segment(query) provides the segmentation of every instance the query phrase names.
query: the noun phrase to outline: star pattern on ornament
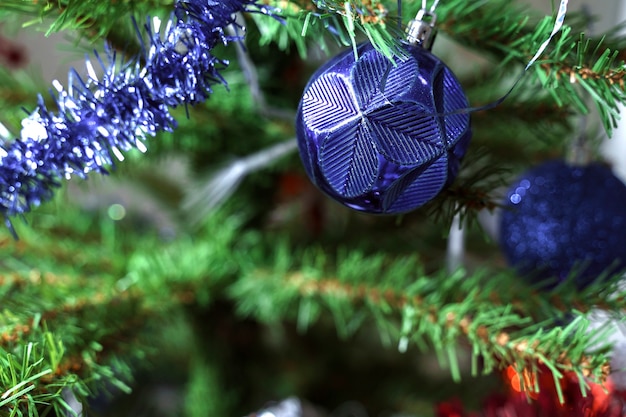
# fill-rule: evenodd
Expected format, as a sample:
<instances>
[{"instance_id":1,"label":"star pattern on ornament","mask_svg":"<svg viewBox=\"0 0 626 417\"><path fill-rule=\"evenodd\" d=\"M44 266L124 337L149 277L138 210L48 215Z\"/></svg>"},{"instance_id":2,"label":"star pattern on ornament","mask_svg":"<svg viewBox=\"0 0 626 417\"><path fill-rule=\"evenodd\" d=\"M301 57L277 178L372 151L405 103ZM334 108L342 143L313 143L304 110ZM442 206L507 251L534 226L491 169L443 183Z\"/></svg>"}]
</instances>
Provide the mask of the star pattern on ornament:
<instances>
[{"instance_id":1,"label":"star pattern on ornament","mask_svg":"<svg viewBox=\"0 0 626 417\"><path fill-rule=\"evenodd\" d=\"M355 197L371 190L379 175L379 160L381 156L387 161L403 166L427 167L446 154L447 150L457 142L464 130L454 126L468 127L469 117L465 114L442 115L466 107L464 96L455 99L455 94L443 94L451 76L442 66L433 73L433 80L422 78L417 60L411 57L393 63L373 49L363 54L353 67L348 76L334 72L325 73L312 82L303 96L303 114L311 116L306 119L307 126L317 134L322 136L319 152L320 167L325 178L337 192L346 197ZM425 100L414 100L416 94Z\"/></svg>"}]
</instances>

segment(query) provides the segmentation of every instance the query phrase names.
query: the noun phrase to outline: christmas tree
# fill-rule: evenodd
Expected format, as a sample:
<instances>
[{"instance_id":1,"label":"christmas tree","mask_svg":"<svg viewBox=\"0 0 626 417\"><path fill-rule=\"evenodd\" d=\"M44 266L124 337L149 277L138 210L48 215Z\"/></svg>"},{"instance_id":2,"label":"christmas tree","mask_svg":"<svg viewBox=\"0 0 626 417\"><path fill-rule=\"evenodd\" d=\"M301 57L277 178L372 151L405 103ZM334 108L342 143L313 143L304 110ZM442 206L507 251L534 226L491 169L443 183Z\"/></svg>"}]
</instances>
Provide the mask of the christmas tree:
<instances>
[{"instance_id":1,"label":"christmas tree","mask_svg":"<svg viewBox=\"0 0 626 417\"><path fill-rule=\"evenodd\" d=\"M549 14L508 0L384 1L223 0L48 1L3 0L0 7L3 36L0 40L0 209L4 222L0 236L0 416L181 416L624 416L618 325L625 302L621 281L626 265L626 186L614 176L598 145L618 127L620 107L625 101L625 39L618 27L602 32L594 30L594 10L575 10L562 0ZM42 37L58 32L70 37L68 58L87 52L86 64L70 71L67 80L46 81L24 64L28 57L11 38L20 26Z\"/></svg>"}]
</instances>

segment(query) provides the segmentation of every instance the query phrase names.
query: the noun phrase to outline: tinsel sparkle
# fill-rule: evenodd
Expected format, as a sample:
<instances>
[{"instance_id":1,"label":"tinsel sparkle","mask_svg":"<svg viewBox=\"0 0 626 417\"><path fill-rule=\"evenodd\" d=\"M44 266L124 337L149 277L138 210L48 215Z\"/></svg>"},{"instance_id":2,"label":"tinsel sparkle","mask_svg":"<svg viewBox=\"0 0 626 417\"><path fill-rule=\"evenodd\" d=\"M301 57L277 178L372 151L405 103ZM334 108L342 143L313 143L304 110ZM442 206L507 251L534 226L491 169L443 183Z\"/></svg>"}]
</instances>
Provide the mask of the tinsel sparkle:
<instances>
[{"instance_id":1,"label":"tinsel sparkle","mask_svg":"<svg viewBox=\"0 0 626 417\"><path fill-rule=\"evenodd\" d=\"M133 148L145 151L144 140L160 131L172 131L177 125L168 108L202 102L211 94L212 85L226 83L219 72L229 63L213 56L211 52L216 45L237 41L239 37L226 35L226 28L235 23L235 13L254 11L268 12L268 8L257 4L257 0L179 0L163 31L149 24L144 25L147 41L138 57L121 64L112 51L106 50L106 60L95 54L95 60L103 73L99 77L91 61L87 60L87 76L83 80L74 70L70 71L67 89L57 81L53 82L52 96L58 107L57 111L49 111L42 96L38 96L38 106L22 123L21 136L6 144L0 143L0 216L4 217L7 226L11 227L9 218L27 211L52 197L54 189L59 186L62 178L69 178L73 175L84 177L90 172L106 173L106 167L112 165L114 159L123 160L123 152Z\"/></svg>"}]
</instances>

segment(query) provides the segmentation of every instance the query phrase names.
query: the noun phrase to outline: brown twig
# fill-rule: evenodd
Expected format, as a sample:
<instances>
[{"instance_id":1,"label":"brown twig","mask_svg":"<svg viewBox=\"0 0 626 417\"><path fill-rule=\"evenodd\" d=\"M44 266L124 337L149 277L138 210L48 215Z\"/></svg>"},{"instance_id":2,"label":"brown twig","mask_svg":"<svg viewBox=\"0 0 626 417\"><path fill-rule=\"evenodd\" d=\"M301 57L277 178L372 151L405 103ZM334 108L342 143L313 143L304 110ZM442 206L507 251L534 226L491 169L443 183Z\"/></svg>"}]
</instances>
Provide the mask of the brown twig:
<instances>
[{"instance_id":1,"label":"brown twig","mask_svg":"<svg viewBox=\"0 0 626 417\"><path fill-rule=\"evenodd\" d=\"M572 84L577 83L579 77L584 80L590 79L595 80L604 80L608 81L610 85L618 85L623 90L625 90L625 84L626 70L622 69L614 70L613 68L603 72L598 72L588 67L576 67L560 63L544 63L540 65L545 71L548 76L554 71L557 79L568 79Z\"/></svg>"},{"instance_id":2,"label":"brown twig","mask_svg":"<svg viewBox=\"0 0 626 417\"><path fill-rule=\"evenodd\" d=\"M392 289L381 289L363 284L355 285L343 283L336 279L324 279L320 280L308 279L301 273L289 275L285 280L287 284L296 287L301 295L306 297L331 295L335 298L346 298L355 303L360 302L378 304L384 303L397 311L403 310L406 306L421 307L424 312L424 318L434 323L438 321L440 313L435 306L424 305L424 299L418 296L409 297ZM502 331L490 335L489 329L483 325L473 326L472 316L466 315L460 317L452 312L447 312L445 319L445 324L448 329L456 328L467 338L478 339L485 343L492 343L506 349L511 358L516 357L526 364L528 370L534 369L533 364L542 364L544 355L537 341L531 342L524 339L511 342L510 332ZM555 361L563 370L570 371L579 369L584 376L591 376L593 356L582 356L579 361L574 361L568 356L569 352L564 350ZM601 366L601 381L605 380L610 371L609 363L605 362ZM497 359L506 363L508 358L500 355Z\"/></svg>"}]
</instances>

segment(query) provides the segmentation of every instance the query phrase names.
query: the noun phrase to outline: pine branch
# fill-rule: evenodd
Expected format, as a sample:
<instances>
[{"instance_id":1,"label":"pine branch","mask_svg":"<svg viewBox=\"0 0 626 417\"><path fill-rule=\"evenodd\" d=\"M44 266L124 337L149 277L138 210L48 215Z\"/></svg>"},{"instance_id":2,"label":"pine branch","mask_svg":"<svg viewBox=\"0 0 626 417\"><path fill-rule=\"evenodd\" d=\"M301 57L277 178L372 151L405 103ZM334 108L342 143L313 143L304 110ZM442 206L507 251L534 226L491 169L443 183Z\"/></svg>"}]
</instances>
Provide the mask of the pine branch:
<instances>
[{"instance_id":1,"label":"pine branch","mask_svg":"<svg viewBox=\"0 0 626 417\"><path fill-rule=\"evenodd\" d=\"M321 314L333 316L340 336L347 337L374 320L379 327L383 338L406 349L412 344L436 351L442 362L449 364L453 376L460 377L455 350L460 346L468 346L474 357L474 373L489 372L511 365L533 376L540 365L548 366L556 377L571 370L582 378L602 379L607 372L606 344L595 344L599 334L585 332L586 320L583 316L566 326L555 324L571 307L567 291L555 302L556 295L535 294L524 288L511 273L425 274L417 256L390 258L388 254L364 255L356 251L341 251L335 259L324 249L310 249L298 256L285 242L261 240L257 232L241 230L241 219L215 215L205 231L206 237L192 240L183 239L160 249L153 244L137 246L128 241L135 251L108 255L128 259L122 270L111 271L110 278L102 278L38 273L25 263L24 272L18 271L5 278L3 302L11 312L41 310L36 322L20 313L4 330L0 347L23 343L36 337L44 322L60 336L67 354L52 369L56 379L78 374L85 383L95 374L107 371L107 359L124 357L131 333L135 350L139 345L135 338L146 324L180 305L193 304L205 305L208 298L223 297L225 284L231 285L227 295L238 302L241 312L265 321L290 319L296 309L299 330L306 330ZM45 245L66 246L56 238L44 239L32 232L24 235L18 246L21 259L46 257ZM94 343L103 349L86 363L72 353ZM608 297L609 286L601 284L606 292L599 291L597 284L595 298L584 292L579 295L587 307ZM102 329L97 332L70 330L79 323L99 322ZM62 259L77 249L71 247L66 251L49 252L47 256ZM82 245L82 252L96 254L89 247L99 247L99 238ZM60 227L58 231L71 241L77 238ZM625 298L619 295L612 306L618 308ZM42 247L41 251L29 250L35 242ZM55 288L53 293L41 293L44 288ZM477 364L479 357L485 362L481 369ZM510 290L505 293L497 289L503 286ZM105 319L114 311L112 321Z\"/></svg>"},{"instance_id":2,"label":"pine branch","mask_svg":"<svg viewBox=\"0 0 626 417\"><path fill-rule=\"evenodd\" d=\"M71 0L47 0L43 1L21 0L5 0L0 5L0 13L30 16L34 19L24 24L28 26L35 25L51 19L46 35L56 32L67 31L78 31L89 35L89 39L94 40L104 37L111 33L113 28L119 29L120 22L129 21L131 16L142 20L148 15L161 14L172 7L172 0L143 0L139 1L131 0L112 1L104 0L75 1Z\"/></svg>"},{"instance_id":3,"label":"pine branch","mask_svg":"<svg viewBox=\"0 0 626 417\"><path fill-rule=\"evenodd\" d=\"M541 80L543 85L549 88L556 102L562 105L574 105L581 111L586 113L585 94L590 96L598 109L606 131L610 135L619 120L619 103L626 103L626 90L624 84L624 78L626 74L626 64L617 58L624 53L618 50L604 49L598 58L597 54L602 50L602 43L595 43L581 35L578 41L574 42L572 37L566 36L558 45L570 43L571 47L546 60L537 69L537 73ZM583 89L574 89L574 85L580 85Z\"/></svg>"},{"instance_id":4,"label":"pine branch","mask_svg":"<svg viewBox=\"0 0 626 417\"><path fill-rule=\"evenodd\" d=\"M344 337L351 335L368 322L375 321L384 339L398 343L401 350L405 350L412 344L435 351L443 364L448 364L455 379L460 378L455 349L463 343L468 343L474 359L473 373L489 373L510 365L535 372L539 365L546 365L558 379L565 372L571 371L582 377L606 378L608 346L604 343L596 346L598 333L586 332L588 321L582 316L566 326L555 324L555 317L562 317L558 312L548 321L536 321L530 316L521 315L514 306L530 297L524 288L513 283L519 278L502 274L487 277L481 274L468 275L462 272L452 275L425 276L414 258L405 257L389 262L381 256L363 256L353 251L336 259L335 278L319 275L328 263L325 256L315 259L311 255L301 257L306 260L300 272L292 272L278 249L275 266L267 273L252 270L231 287L230 294L237 302L243 315L252 315L266 322L292 317L296 310L299 330L306 330L322 313L330 313L334 318L338 333ZM516 302L494 303L489 294L497 293L498 285L503 285L519 297ZM478 357L484 360L483 368L479 370L477 365ZM593 354L588 352L593 345Z\"/></svg>"},{"instance_id":5,"label":"pine branch","mask_svg":"<svg viewBox=\"0 0 626 417\"><path fill-rule=\"evenodd\" d=\"M583 113L587 113L586 95L589 94L600 111L605 130L610 134L617 121L618 103L626 102L622 78L625 70L623 61L619 62L620 51L612 49L611 44L594 41L583 36L585 21L578 16L570 14L571 18L566 19L567 24L571 19L573 26L564 25L559 36L552 41L545 53L535 65L532 73L559 106L570 106ZM533 29L528 20L514 17L530 13L511 6L506 2L496 1L478 4L473 7L461 7L449 3L442 7L442 22L439 27L459 42L494 55L496 61L506 63L513 61L526 65L544 40L548 38L553 26L553 17L545 17ZM612 45L623 45L623 38L611 37ZM504 16L495 10L507 10ZM583 88L574 88L572 84L580 84ZM446 20L447 12L454 16Z\"/></svg>"},{"instance_id":6,"label":"pine branch","mask_svg":"<svg viewBox=\"0 0 626 417\"><path fill-rule=\"evenodd\" d=\"M258 16L253 17L262 35L261 44L276 42L281 49L288 49L291 42L294 42L301 56L306 57L309 47L307 42L316 44L323 50L328 52L328 46L326 40L329 36L336 41L339 45L356 47L358 34L363 35L373 44L375 48L388 57L397 56L403 56L404 52L399 48L401 32L397 19L392 17L386 2L378 0L365 2L353 0L347 1L338 1L273 0L265 2L275 8L277 16L281 17L284 21L278 22Z\"/></svg>"},{"instance_id":7,"label":"pine branch","mask_svg":"<svg viewBox=\"0 0 626 417\"><path fill-rule=\"evenodd\" d=\"M19 363L26 363L20 357L29 344L40 347L41 366L47 368L47 373L28 385L30 390L26 396L17 397L0 409L0 415L45 415L48 411L60 416L71 410L65 401L64 392L69 389L81 402L98 390L98 386L113 385L128 393L126 382L130 366L119 358L131 359L145 350L140 337L142 328L149 321L135 306L139 303L131 294L120 292L115 285L118 262L111 262L102 258L120 258L106 252L98 239L92 241L90 235L84 236L81 244L76 237L77 229L72 232L57 222L57 227L44 234L25 231L22 240L16 242L9 236L0 237L0 249L4 255L0 269L11 273L0 272L0 303L5 307L0 317L0 362L15 355ZM15 386L28 380L15 374L11 383L0 383L0 390L15 390ZM85 225L81 216L72 216L68 211L69 217L74 217L74 228L79 229ZM98 264L104 268L98 276L88 270Z\"/></svg>"},{"instance_id":8,"label":"pine branch","mask_svg":"<svg viewBox=\"0 0 626 417\"><path fill-rule=\"evenodd\" d=\"M16 242L7 236L0 248L23 266L8 274L0 273L0 300L7 314L0 314L0 364L11 352L41 338L52 341L53 333L56 353L48 346L42 355L46 355L47 371L35 381L24 377L14 378L14 384L0 384L0 392L20 393L19 397L10 395L10 406L27 415L54 409L58 416L65 405L61 392L65 388L79 391L79 401L111 384L126 392L130 391L125 382L130 378L130 360L149 350L151 333L146 331L156 322L161 322L174 308L192 303L206 303L207 288L213 288L200 276L189 274L190 267L203 274L210 272L218 276L219 266L229 272L234 265L226 262L229 250L227 242L219 238L221 233L213 233L208 245L199 245L195 242L182 242L154 258L154 246L133 255L128 273L117 268L107 273L82 275L85 268L77 268L75 262L69 262L66 258L70 253L124 259L128 254L122 246L117 249L118 253L104 253L98 239L91 240L88 234L80 245L76 234L60 226L47 238L25 231L20 241ZM235 238L234 229L227 226L234 221L216 220L223 235ZM45 267L49 258L56 268L43 272L30 266L32 262ZM24 401L20 389L27 385L30 401ZM209 268L197 261L202 257L218 268ZM126 276L126 281L141 280L134 286L119 280L120 276ZM43 250L45 246L63 248L55 251ZM55 270L65 271L66 265L71 274L57 274ZM186 257L187 268L177 262ZM84 259L79 264L91 265L91 261ZM37 401L45 401L48 406L42 408ZM207 255L212 253L216 261L211 261ZM175 249L180 249L180 253L171 253ZM120 264L113 262L108 268ZM153 258L157 266L150 263Z\"/></svg>"},{"instance_id":9,"label":"pine branch","mask_svg":"<svg viewBox=\"0 0 626 417\"><path fill-rule=\"evenodd\" d=\"M0 390L0 415L4 416L25 415L45 415L48 411L53 411L60 416L71 409L62 396L65 387L77 392L86 391L81 382L71 377L60 376L56 379L54 372L62 354L62 344L51 332L43 331L31 339L23 340L21 344L15 345L8 350L0 346Z\"/></svg>"},{"instance_id":10,"label":"pine branch","mask_svg":"<svg viewBox=\"0 0 626 417\"><path fill-rule=\"evenodd\" d=\"M59 277L49 273L43 275L46 281L38 285L32 278L41 275L33 269L28 276L22 279L28 284L20 285L21 293L13 292L12 302L10 311L17 312L40 311L33 316L24 319L10 315L0 315L0 362L33 341L44 340L43 362L48 366L46 373L40 375L37 382L29 385L29 397L34 401L26 401L16 397L14 402L8 404L26 415L43 414L48 410L68 409L61 394L68 388L84 402L86 396L114 386L127 393L131 390L125 381L130 381L130 362L147 350L145 329L155 316L163 314L163 310L155 311L141 310L136 307L142 299L134 295L118 291L98 292L97 287L108 288L94 278L90 279L91 287L87 296L68 297L63 289L53 296L43 289L53 283L55 289L67 286L70 293L78 293L86 281L75 277ZM15 386L30 381L23 376L14 378ZM41 300L39 309L34 305L33 300ZM0 416L4 409L0 405Z\"/></svg>"}]
</instances>

